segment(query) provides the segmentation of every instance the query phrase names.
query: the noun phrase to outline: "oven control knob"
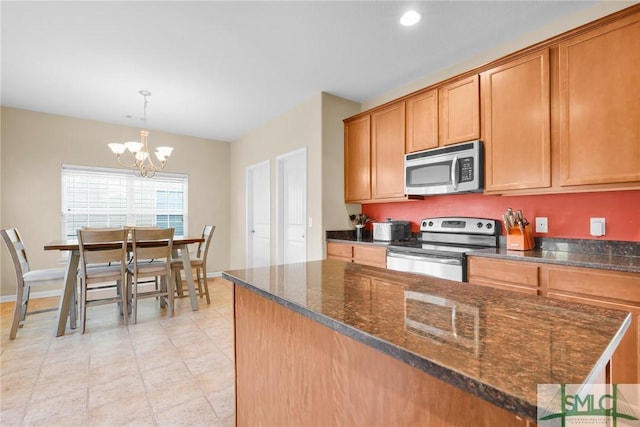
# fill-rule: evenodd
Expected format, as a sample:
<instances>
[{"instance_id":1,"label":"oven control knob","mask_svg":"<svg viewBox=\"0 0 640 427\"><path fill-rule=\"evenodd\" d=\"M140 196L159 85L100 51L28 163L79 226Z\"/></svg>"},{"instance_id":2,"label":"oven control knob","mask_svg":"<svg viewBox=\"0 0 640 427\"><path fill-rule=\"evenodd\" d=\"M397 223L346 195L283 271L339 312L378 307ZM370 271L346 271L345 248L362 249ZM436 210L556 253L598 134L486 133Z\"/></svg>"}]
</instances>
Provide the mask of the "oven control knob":
<instances>
[{"instance_id":1,"label":"oven control knob","mask_svg":"<svg viewBox=\"0 0 640 427\"><path fill-rule=\"evenodd\" d=\"M493 225L491 223L487 223L486 226L487 229L492 229Z\"/></svg>"},{"instance_id":2,"label":"oven control knob","mask_svg":"<svg viewBox=\"0 0 640 427\"><path fill-rule=\"evenodd\" d=\"M480 222L479 222L476 224L477 228L482 228L483 226L484 225Z\"/></svg>"},{"instance_id":3,"label":"oven control knob","mask_svg":"<svg viewBox=\"0 0 640 427\"><path fill-rule=\"evenodd\" d=\"M428 224L429 227L432 227L434 225L433 221L429 221Z\"/></svg>"}]
</instances>

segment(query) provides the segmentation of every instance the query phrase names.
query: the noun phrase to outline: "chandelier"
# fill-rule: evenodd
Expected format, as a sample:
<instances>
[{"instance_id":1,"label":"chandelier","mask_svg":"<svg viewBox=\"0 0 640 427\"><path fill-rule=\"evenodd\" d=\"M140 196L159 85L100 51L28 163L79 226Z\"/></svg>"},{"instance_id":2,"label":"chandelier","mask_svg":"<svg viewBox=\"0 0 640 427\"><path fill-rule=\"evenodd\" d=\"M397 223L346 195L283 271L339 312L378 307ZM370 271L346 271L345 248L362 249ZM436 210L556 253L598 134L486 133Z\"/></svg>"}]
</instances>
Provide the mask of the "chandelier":
<instances>
[{"instance_id":1,"label":"chandelier","mask_svg":"<svg viewBox=\"0 0 640 427\"><path fill-rule=\"evenodd\" d=\"M172 147L157 147L155 155L160 165L156 165L153 161L148 148L148 138L149 132L143 128L140 132L140 142L136 141L130 141L123 143L112 143L108 144L109 147L116 156L119 163L123 166L135 170L139 176L149 178L153 177L157 171L164 168L173 149ZM146 127L148 98L152 94L146 90L140 90L139 92L144 98L144 114L143 119L144 127ZM127 162L122 159L122 155L128 150L131 156L131 160Z\"/></svg>"}]
</instances>

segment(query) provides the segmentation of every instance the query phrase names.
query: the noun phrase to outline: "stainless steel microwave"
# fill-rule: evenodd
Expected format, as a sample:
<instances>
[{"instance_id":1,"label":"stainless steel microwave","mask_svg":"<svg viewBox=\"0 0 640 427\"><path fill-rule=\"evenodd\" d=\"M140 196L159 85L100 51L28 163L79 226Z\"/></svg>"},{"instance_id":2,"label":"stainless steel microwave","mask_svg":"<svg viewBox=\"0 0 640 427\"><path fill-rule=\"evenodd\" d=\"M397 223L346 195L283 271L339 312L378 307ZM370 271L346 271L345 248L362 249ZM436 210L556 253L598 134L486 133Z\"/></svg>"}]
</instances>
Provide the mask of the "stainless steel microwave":
<instances>
[{"instance_id":1,"label":"stainless steel microwave","mask_svg":"<svg viewBox=\"0 0 640 427\"><path fill-rule=\"evenodd\" d=\"M483 144L481 140L477 140L443 147L406 154L404 165L404 190L406 195L428 195L479 192L483 190Z\"/></svg>"}]
</instances>

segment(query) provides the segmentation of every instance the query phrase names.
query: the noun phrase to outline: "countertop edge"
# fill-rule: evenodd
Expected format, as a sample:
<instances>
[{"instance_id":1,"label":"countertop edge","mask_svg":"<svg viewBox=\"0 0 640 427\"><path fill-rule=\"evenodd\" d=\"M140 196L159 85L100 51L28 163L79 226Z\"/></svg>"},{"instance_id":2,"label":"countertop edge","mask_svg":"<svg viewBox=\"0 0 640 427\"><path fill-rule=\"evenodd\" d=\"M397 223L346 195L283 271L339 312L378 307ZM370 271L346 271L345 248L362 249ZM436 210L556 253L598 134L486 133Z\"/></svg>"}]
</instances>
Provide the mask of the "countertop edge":
<instances>
[{"instance_id":1,"label":"countertop edge","mask_svg":"<svg viewBox=\"0 0 640 427\"><path fill-rule=\"evenodd\" d=\"M223 271L222 277L269 300L289 309L333 330L381 352L444 382L506 410L516 415L524 417L533 421L537 420L537 405L533 405L519 398L510 395L500 390L455 371L439 365L384 340L311 310L252 285Z\"/></svg>"},{"instance_id":2,"label":"countertop edge","mask_svg":"<svg viewBox=\"0 0 640 427\"><path fill-rule=\"evenodd\" d=\"M507 253L495 253L493 249L489 250L479 250L467 252L467 256L481 257L514 261L530 262L548 264L572 267L588 268L606 270L627 273L640 273L640 265L636 266L629 266L603 262L585 262L573 260L562 260L546 258L541 255L536 256L534 251L530 251L516 252L511 254ZM625 258L623 257L616 256L620 258Z\"/></svg>"}]
</instances>

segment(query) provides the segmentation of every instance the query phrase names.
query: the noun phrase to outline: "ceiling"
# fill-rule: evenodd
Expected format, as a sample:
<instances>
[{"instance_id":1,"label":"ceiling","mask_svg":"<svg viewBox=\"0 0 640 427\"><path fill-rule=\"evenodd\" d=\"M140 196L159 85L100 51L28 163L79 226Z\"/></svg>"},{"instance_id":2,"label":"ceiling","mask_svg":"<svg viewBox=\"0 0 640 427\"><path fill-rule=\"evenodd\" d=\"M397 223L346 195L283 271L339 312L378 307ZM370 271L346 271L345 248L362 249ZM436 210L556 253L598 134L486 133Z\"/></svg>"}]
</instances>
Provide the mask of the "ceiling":
<instances>
[{"instance_id":1,"label":"ceiling","mask_svg":"<svg viewBox=\"0 0 640 427\"><path fill-rule=\"evenodd\" d=\"M2 1L1 105L135 127L140 126L143 107L142 89L150 91L147 126L151 129L231 142L321 91L359 102L370 100L400 86L452 66L478 54L549 25L601 2L573 1L442 1L305 1L287 2L207 1L185 2L129 1L72 1L66 2ZM418 25L408 28L398 25L399 15L412 6L424 16Z\"/></svg>"}]
</instances>

